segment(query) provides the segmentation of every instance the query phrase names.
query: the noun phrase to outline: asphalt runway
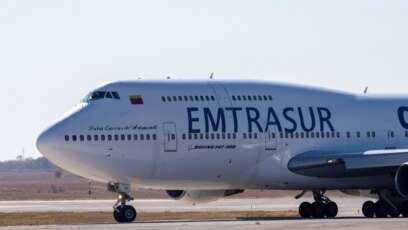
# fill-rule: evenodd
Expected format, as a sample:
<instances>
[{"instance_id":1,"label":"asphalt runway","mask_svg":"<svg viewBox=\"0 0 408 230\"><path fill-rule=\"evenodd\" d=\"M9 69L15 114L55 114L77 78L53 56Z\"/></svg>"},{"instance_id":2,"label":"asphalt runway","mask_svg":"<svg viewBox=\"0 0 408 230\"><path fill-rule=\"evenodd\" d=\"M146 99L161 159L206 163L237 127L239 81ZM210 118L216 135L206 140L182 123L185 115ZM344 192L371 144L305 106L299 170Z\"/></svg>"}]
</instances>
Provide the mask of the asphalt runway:
<instances>
[{"instance_id":1,"label":"asphalt runway","mask_svg":"<svg viewBox=\"0 0 408 230\"><path fill-rule=\"evenodd\" d=\"M178 212L211 211L280 211L297 210L300 203L304 201L312 201L312 198L306 199L304 198L297 200L291 197L284 198L264 199L221 199L214 202L194 205L172 200L135 200L129 203L135 207L138 212ZM45 212L49 211L56 212L76 212L99 211L112 211L115 200L65 200L61 201L0 201L0 212ZM344 216L361 216L360 211L362 204L368 199L357 197L349 197L345 198L331 198L339 205L339 215Z\"/></svg>"},{"instance_id":2,"label":"asphalt runway","mask_svg":"<svg viewBox=\"0 0 408 230\"><path fill-rule=\"evenodd\" d=\"M360 229L405 229L408 223L408 219L404 218L388 218L380 219L374 218L370 219L362 218L361 207L363 203L367 199L358 197L340 198L333 197L332 200L338 204L339 208L338 218L334 219L311 219L289 218L244 218L236 220L206 220L198 221L194 220L174 221L139 222L128 224L104 224L82 225L62 225L32 226L2 227L1 229L91 229L115 229L119 230L136 229L146 229L150 230L159 229L173 230L184 229L202 230L215 229L274 229L280 228L289 229ZM135 206L138 212L165 212L224 211L278 211L297 210L299 204L304 201L311 201L311 198L295 200L294 198L288 197L287 198L269 199L222 199L212 203L195 205L187 204L171 200L136 200L129 203ZM56 211L68 212L105 211L111 211L115 200L90 200L78 201L0 201L0 212L24 212L28 211L33 212Z\"/></svg>"},{"instance_id":3,"label":"asphalt runway","mask_svg":"<svg viewBox=\"0 0 408 230\"><path fill-rule=\"evenodd\" d=\"M32 229L45 229L68 230L72 229L79 230L83 229L92 230L109 230L113 229L118 230L132 230L136 229L153 230L163 229L170 230L197 230L220 229L236 230L261 229L289 229L298 230L335 229L359 230L386 229L405 229L408 222L408 220L401 218L391 219L387 218L381 219L374 219L354 218L350 217L348 218L326 219L320 219L316 220L312 219L290 219L250 220L226 220L204 221L179 221L144 223L118 224L105 224L83 225L71 225L49 226L25 226L0 228L1 229L19 230Z\"/></svg>"}]
</instances>

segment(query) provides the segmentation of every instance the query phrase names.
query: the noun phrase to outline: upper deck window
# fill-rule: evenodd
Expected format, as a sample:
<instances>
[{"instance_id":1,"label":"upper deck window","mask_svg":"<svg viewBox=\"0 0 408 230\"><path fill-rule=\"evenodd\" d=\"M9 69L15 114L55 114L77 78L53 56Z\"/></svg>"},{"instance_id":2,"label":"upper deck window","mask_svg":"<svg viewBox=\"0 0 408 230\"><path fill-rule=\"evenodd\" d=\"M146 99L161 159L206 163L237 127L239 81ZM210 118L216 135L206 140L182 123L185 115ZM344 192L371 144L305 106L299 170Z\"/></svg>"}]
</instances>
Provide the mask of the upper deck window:
<instances>
[{"instance_id":1,"label":"upper deck window","mask_svg":"<svg viewBox=\"0 0 408 230\"><path fill-rule=\"evenodd\" d=\"M114 91L92 91L94 92L90 92L83 100L85 102L89 102L87 101L102 99L106 98L111 99L120 99L120 97L118 93Z\"/></svg>"}]
</instances>

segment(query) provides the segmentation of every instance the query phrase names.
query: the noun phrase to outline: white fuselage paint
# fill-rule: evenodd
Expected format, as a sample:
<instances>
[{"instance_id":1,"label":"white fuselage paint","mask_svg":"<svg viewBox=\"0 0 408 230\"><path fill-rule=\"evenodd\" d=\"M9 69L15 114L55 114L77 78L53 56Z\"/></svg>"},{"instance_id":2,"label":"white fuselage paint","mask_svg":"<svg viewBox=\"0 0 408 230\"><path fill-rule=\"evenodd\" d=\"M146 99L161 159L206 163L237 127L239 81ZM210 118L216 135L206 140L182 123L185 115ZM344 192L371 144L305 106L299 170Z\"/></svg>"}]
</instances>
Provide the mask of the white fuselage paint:
<instances>
[{"instance_id":1,"label":"white fuselage paint","mask_svg":"<svg viewBox=\"0 0 408 230\"><path fill-rule=\"evenodd\" d=\"M44 155L59 166L78 175L98 181L128 183L136 187L171 189L348 189L393 188L393 178L388 176L371 178L324 179L297 175L288 170L287 163L293 156L309 151L348 152L367 151L391 148L401 149L408 148L408 141L397 110L408 103L408 96L383 97L364 94L358 95L301 86L263 82L237 82L227 81L189 82L168 80L164 81L148 81L114 82L105 84L94 91L117 91L121 100L106 99L92 100L78 104L46 131L49 135L47 148L38 147ZM139 95L144 104L131 105L130 95ZM107 139L109 135L118 135L119 140L101 140L102 134ZM84 135L84 141L79 140L80 135ZM63 140L67 134L70 141ZM242 100L251 95L251 100ZM76 141L71 140L73 135L77 137ZM91 141L86 140L88 135L92 137ZM134 134L138 135L138 140L134 140ZM94 135L98 135L98 141L94 140ZM125 135L125 140L121 140L121 135ZM324 138L320 137L323 129ZM148 134L151 140L146 140Z\"/></svg>"}]
</instances>

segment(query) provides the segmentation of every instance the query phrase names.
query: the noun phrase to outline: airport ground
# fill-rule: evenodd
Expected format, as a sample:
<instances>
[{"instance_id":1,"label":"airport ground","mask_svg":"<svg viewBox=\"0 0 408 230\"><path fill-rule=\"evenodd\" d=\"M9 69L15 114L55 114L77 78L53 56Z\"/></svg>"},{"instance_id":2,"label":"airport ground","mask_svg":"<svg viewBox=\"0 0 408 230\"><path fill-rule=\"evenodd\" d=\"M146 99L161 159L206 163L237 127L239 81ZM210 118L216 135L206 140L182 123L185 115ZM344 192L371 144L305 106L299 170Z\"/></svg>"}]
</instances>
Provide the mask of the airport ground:
<instances>
[{"instance_id":1,"label":"airport ground","mask_svg":"<svg viewBox=\"0 0 408 230\"><path fill-rule=\"evenodd\" d=\"M376 229L393 228L404 229L408 220L403 218L368 219L362 218L361 206L366 199L364 198L346 196L340 193L328 193L339 206L339 214L337 219L300 219L297 214L298 205L303 201L311 201L311 196L306 196L299 200L292 198L298 192L288 191L248 191L237 196L208 204L196 205L186 204L168 199L163 191L136 189L132 194L137 199L130 203L137 208L139 214L137 223L127 224L115 224L112 215L112 206L115 201L115 194L107 192L105 183L91 182L91 194L89 194L88 180L64 172L61 178L56 178L53 172L25 172L17 173L0 173L0 220L6 221L0 223L5 229L145 229L265 229L275 228L296 229L314 229L323 227L327 229ZM10 225L24 225L20 226L8 227Z\"/></svg>"}]
</instances>

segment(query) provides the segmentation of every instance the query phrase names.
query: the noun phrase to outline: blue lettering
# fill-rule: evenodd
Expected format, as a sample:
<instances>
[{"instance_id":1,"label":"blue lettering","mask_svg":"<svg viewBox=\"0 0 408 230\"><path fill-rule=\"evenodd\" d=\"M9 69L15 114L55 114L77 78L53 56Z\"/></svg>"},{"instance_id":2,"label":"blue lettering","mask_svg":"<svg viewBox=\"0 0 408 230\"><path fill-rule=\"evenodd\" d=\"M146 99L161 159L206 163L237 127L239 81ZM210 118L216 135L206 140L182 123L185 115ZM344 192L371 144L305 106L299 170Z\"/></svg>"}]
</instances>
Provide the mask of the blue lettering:
<instances>
[{"instance_id":1,"label":"blue lettering","mask_svg":"<svg viewBox=\"0 0 408 230\"><path fill-rule=\"evenodd\" d=\"M238 126L237 111L241 111L242 109L243 108L239 108L229 107L231 108L227 107L229 108L225 108L225 110L230 111L232 111L233 117L234 127L234 131L235 133L238 132Z\"/></svg>"},{"instance_id":2,"label":"blue lettering","mask_svg":"<svg viewBox=\"0 0 408 230\"><path fill-rule=\"evenodd\" d=\"M297 128L297 124L295 120L287 114L289 113L287 112L294 112L294 109L289 107L283 110L283 114L287 121L290 121L288 122L292 123L292 127L291 129L285 128L285 132L290 132L288 133L295 132Z\"/></svg>"},{"instance_id":3,"label":"blue lettering","mask_svg":"<svg viewBox=\"0 0 408 230\"><path fill-rule=\"evenodd\" d=\"M259 132L263 132L262 129L261 125L259 124L258 120L260 116L259 111L255 108L253 108L249 107L251 108L246 108L248 123L248 132L252 132L252 123L256 123L255 124L257 127ZM255 113L255 115L253 118L251 115L251 111Z\"/></svg>"},{"instance_id":4,"label":"blue lettering","mask_svg":"<svg viewBox=\"0 0 408 230\"><path fill-rule=\"evenodd\" d=\"M325 123L329 126L330 130L330 131L334 131L334 129L330 121L331 115L331 111L326 108L318 107L317 110L319 115L320 125L320 131L324 131L324 123ZM324 115L323 112L327 113L325 115L327 116L322 116Z\"/></svg>"},{"instance_id":5,"label":"blue lettering","mask_svg":"<svg viewBox=\"0 0 408 230\"><path fill-rule=\"evenodd\" d=\"M282 132L282 128L279 120L273 108L271 107L269 107L268 112L267 122L266 125L265 132L267 132L270 125L276 125L278 129L279 132ZM273 121L272 122L271 117L273 117Z\"/></svg>"},{"instance_id":6,"label":"blue lettering","mask_svg":"<svg viewBox=\"0 0 408 230\"><path fill-rule=\"evenodd\" d=\"M404 115L405 112L408 112L408 107L404 106L398 108L398 115L400 123L404 129L408 129L408 123L405 118Z\"/></svg>"},{"instance_id":7,"label":"blue lettering","mask_svg":"<svg viewBox=\"0 0 408 230\"><path fill-rule=\"evenodd\" d=\"M204 108L205 125L206 129L206 133L208 133L210 132L209 127L209 123L211 123L212 129L215 132L217 132L220 125L220 122L222 127L222 132L226 132L226 128L224 112L222 108L218 108L217 118L216 122L209 108Z\"/></svg>"},{"instance_id":8,"label":"blue lettering","mask_svg":"<svg viewBox=\"0 0 408 230\"><path fill-rule=\"evenodd\" d=\"M310 128L307 128L305 124L303 115L301 107L298 107L298 110L300 119L300 123L303 130L303 131L308 132L313 131L315 129L316 121L315 123L315 118L314 114L313 109L312 107L309 107L309 109L311 121L312 124L311 124Z\"/></svg>"},{"instance_id":9,"label":"blue lettering","mask_svg":"<svg viewBox=\"0 0 408 230\"><path fill-rule=\"evenodd\" d=\"M199 122L199 118L195 117L194 119L192 116L192 112L197 112L198 110L198 108L194 107L190 108L187 108L188 116L189 132L190 133L200 133L200 129L193 129L193 122Z\"/></svg>"}]
</instances>

